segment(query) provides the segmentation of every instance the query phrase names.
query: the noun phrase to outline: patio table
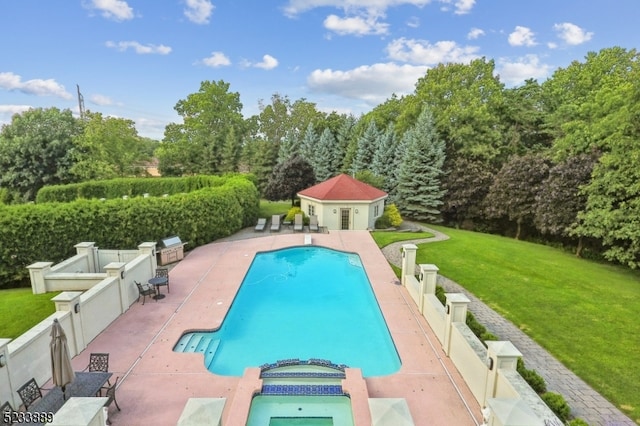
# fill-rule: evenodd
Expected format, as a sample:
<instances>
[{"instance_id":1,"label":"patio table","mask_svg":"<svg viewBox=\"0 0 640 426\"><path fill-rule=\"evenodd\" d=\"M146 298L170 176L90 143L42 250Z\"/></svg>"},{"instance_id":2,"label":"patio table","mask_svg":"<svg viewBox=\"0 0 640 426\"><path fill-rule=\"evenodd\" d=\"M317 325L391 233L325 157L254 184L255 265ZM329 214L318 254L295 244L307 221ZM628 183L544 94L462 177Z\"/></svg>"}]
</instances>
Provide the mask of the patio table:
<instances>
[{"instance_id":1,"label":"patio table","mask_svg":"<svg viewBox=\"0 0 640 426\"><path fill-rule=\"evenodd\" d=\"M110 378L113 374L109 372L75 372L75 380L67 386L63 395L62 389L57 386L49 391L38 401L29 407L28 412L34 414L38 413L38 418L41 413L56 413L70 397L92 397L96 395ZM44 424L35 422L33 424Z\"/></svg>"},{"instance_id":2,"label":"patio table","mask_svg":"<svg viewBox=\"0 0 640 426\"><path fill-rule=\"evenodd\" d=\"M156 294L152 297L157 300L160 299L164 298L165 296L164 294L160 293L160 287L168 285L168 278L166 277L161 276L159 277L154 277L148 280L148 283L155 286L157 290Z\"/></svg>"}]
</instances>

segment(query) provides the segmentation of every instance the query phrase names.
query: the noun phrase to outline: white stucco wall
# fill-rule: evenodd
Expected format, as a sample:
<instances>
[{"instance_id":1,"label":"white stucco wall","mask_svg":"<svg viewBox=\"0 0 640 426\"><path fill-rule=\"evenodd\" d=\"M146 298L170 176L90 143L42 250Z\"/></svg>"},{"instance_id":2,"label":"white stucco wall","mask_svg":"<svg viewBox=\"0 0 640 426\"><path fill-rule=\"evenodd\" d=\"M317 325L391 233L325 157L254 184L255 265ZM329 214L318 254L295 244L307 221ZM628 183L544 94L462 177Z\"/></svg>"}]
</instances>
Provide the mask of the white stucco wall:
<instances>
[{"instance_id":1,"label":"white stucco wall","mask_svg":"<svg viewBox=\"0 0 640 426\"><path fill-rule=\"evenodd\" d=\"M349 230L365 230L369 228L374 228L376 219L381 216L384 210L384 201L386 197L371 201L346 200L334 201L324 201L301 196L301 209L308 217L309 213L309 206L313 206L320 226L326 227L330 230L341 230L341 209L349 209ZM376 216L376 207L378 207Z\"/></svg>"}]
</instances>

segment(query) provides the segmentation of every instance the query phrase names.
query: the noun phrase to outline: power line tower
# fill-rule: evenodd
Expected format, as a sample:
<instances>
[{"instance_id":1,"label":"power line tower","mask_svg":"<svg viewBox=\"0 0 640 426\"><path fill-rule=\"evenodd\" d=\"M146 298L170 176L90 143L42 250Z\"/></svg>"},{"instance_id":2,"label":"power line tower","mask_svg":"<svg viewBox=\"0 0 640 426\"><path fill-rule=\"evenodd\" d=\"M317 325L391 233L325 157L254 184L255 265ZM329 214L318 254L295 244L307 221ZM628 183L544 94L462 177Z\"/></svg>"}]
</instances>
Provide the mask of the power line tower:
<instances>
[{"instance_id":1,"label":"power line tower","mask_svg":"<svg viewBox=\"0 0 640 426\"><path fill-rule=\"evenodd\" d=\"M80 118L82 119L86 118L85 117L84 98L80 91L79 85L77 85L77 93L78 97L79 109Z\"/></svg>"}]
</instances>

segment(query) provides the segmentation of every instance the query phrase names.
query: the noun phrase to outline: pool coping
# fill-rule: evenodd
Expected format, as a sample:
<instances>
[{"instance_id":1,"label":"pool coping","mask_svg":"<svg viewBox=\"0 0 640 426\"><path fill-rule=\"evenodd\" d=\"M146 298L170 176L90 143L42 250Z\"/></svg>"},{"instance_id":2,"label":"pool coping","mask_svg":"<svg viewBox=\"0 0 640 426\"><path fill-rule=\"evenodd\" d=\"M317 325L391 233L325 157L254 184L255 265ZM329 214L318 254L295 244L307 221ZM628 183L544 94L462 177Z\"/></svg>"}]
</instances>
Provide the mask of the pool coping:
<instances>
[{"instance_id":1,"label":"pool coping","mask_svg":"<svg viewBox=\"0 0 640 426\"><path fill-rule=\"evenodd\" d=\"M304 244L303 234L271 234L258 238L216 242L194 249L171 270L171 293L157 303L135 304L116 320L72 361L75 368L85 368L90 352L110 352L110 369L119 377L118 400L122 411L109 410L115 423L120 419L127 424L175 424L189 398L227 398L222 420L225 425L239 424L240 411L248 409L251 396L260 390L259 367L246 369L243 378L214 375L205 369L201 354L173 353L173 347L184 331L212 329L220 325L256 253ZM371 419L368 404L355 402L370 398L404 398L417 425L427 420L434 425L476 425L481 423L481 410L458 372L443 352L435 336L412 302L379 249L367 231L332 231L327 234L314 234L313 243L325 247L359 254L402 362L400 372L387 376L361 379L366 388L353 382L354 417ZM342 386L349 389L349 375Z\"/></svg>"}]
</instances>

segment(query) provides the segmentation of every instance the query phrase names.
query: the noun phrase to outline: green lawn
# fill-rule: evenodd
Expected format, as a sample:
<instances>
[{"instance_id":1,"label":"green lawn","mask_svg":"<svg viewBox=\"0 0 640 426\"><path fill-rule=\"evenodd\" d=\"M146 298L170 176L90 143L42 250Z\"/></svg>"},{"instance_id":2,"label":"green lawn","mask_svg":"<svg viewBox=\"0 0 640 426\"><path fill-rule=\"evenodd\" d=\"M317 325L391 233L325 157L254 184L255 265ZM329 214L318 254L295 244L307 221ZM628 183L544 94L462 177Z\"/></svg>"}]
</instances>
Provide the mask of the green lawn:
<instances>
[{"instance_id":1,"label":"green lawn","mask_svg":"<svg viewBox=\"0 0 640 426\"><path fill-rule=\"evenodd\" d=\"M533 338L575 373L638 422L640 418L640 334L640 273L621 267L581 259L558 249L498 236L433 226L451 237L449 240L419 245L416 263L435 263L442 274L462 285Z\"/></svg>"},{"instance_id":2,"label":"green lawn","mask_svg":"<svg viewBox=\"0 0 640 426\"><path fill-rule=\"evenodd\" d=\"M374 231L372 235L378 246L382 248L392 243L397 242L411 240L415 240L429 238L435 236L431 233L425 232L405 232L383 231Z\"/></svg>"},{"instance_id":3,"label":"green lawn","mask_svg":"<svg viewBox=\"0 0 640 426\"><path fill-rule=\"evenodd\" d=\"M260 203L259 217L267 218L271 218L272 215L281 214L286 214L291 207L291 201L281 202L273 202L265 200L261 200Z\"/></svg>"},{"instance_id":4,"label":"green lawn","mask_svg":"<svg viewBox=\"0 0 640 426\"><path fill-rule=\"evenodd\" d=\"M31 288L14 289L0 290L0 338L9 338L13 339L19 336L31 328L50 315L55 312L55 304L50 299L59 294L59 292L33 295Z\"/></svg>"}]
</instances>

